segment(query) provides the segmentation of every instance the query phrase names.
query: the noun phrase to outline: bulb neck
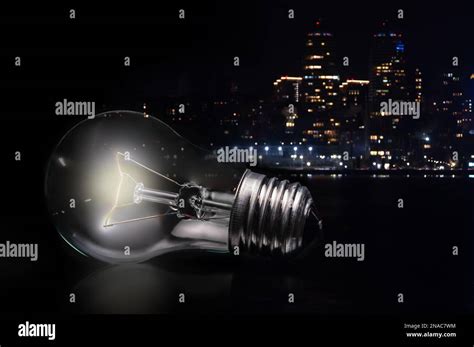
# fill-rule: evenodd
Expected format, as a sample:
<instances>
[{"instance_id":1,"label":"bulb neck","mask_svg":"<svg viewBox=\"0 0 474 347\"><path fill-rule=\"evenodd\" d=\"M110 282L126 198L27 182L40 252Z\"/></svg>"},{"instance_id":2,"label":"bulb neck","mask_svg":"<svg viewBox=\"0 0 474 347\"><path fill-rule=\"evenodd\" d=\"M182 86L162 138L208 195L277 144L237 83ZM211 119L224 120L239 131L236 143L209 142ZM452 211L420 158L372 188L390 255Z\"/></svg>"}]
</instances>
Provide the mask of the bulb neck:
<instances>
[{"instance_id":1,"label":"bulb neck","mask_svg":"<svg viewBox=\"0 0 474 347\"><path fill-rule=\"evenodd\" d=\"M322 224L316 214L312 197L308 189L300 184L278 179L274 177L270 177L247 170L244 174L237 189L233 206L230 217L229 232L229 245L231 253L237 245L242 253L264 255L288 255L297 253L316 238L320 237Z\"/></svg>"}]
</instances>

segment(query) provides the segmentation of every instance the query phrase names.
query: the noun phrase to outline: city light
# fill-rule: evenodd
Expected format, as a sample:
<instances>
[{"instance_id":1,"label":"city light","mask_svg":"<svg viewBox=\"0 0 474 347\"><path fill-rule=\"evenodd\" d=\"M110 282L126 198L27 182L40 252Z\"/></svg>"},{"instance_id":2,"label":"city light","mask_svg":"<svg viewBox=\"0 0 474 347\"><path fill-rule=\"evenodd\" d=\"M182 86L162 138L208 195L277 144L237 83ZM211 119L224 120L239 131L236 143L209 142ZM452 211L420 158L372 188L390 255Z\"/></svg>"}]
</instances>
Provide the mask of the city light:
<instances>
[{"instance_id":1,"label":"city light","mask_svg":"<svg viewBox=\"0 0 474 347\"><path fill-rule=\"evenodd\" d=\"M226 139L245 144L259 145L265 157L264 166L294 169L294 160L304 154L311 157L311 167L315 169L335 169L360 170L374 168L382 168L386 170L438 169L441 162L447 169L460 170L473 169L466 157L462 155L454 167L448 163L454 149L464 152L469 149L468 145L474 138L474 118L472 107L472 89L466 90L467 81L474 80L472 71L448 69L436 72L437 76L429 76L429 72L412 60L403 35L386 22L384 27L371 37L370 50L364 52L369 62L369 78L364 80L362 73L349 67L342 69L337 61L339 38L326 31L316 28L306 34L306 43L301 45L301 75L292 75L279 72L276 79L268 82L273 88L273 95L268 98L258 97L253 100L240 97L238 93L231 94L234 99L213 100L211 104L219 109L215 115ZM383 109L378 105L389 100L419 104L424 122L411 122L412 117ZM434 77L440 77L440 82L434 86L438 95L426 94L424 82ZM173 104L169 112L173 120L183 122L183 129L188 126L183 115L178 114L179 104ZM437 119L447 119L441 128L434 126ZM271 142L274 134L279 141ZM212 139L215 144L223 139ZM153 108L147 104L147 111Z\"/></svg>"}]
</instances>

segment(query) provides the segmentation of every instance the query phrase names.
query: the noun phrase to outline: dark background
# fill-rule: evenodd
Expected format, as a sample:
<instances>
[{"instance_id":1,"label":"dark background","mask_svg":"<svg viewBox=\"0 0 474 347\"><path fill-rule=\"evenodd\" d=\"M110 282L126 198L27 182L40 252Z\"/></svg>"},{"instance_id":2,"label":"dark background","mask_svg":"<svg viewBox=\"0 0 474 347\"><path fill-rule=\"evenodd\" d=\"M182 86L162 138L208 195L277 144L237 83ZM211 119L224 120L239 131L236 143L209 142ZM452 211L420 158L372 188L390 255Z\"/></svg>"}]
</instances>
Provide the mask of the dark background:
<instances>
[{"instance_id":1,"label":"dark background","mask_svg":"<svg viewBox=\"0 0 474 347\"><path fill-rule=\"evenodd\" d=\"M96 100L98 110L137 108L144 99L181 96L215 97L237 73L245 93L265 96L271 93L271 82L282 74L295 72L301 64L304 36L316 18L324 17L354 61L357 77L366 77L368 64L367 48L370 34L380 20L393 18L398 7L405 9L404 29L414 61L427 69L439 67L456 52L464 61L472 61L472 14L461 4L394 6L352 4L288 3L274 1L233 5L222 3L179 4L136 6L114 4L106 8L73 5L8 7L2 4L0 10L0 151L2 159L1 241L39 243L39 261L4 259L0 261L0 346L34 341L16 341L17 325L25 320L58 322L57 344L69 343L70 339L92 341L91 334L104 338L141 335L152 339L174 327L211 340L223 332L229 338L248 334L239 325L245 326L249 333L262 329L268 337L285 330L298 336L305 335L318 342L321 336L333 338L347 331L349 336L371 335L403 340L402 322L456 322L461 326L457 333L469 341L468 328L473 311L472 280L473 180L466 177L446 178L399 177L383 178L358 177L288 176L309 186L324 218L326 240L366 243L366 261L324 258L322 249L316 249L306 260L296 263L279 263L201 254L169 255L143 264L120 267L108 266L77 254L60 239L48 217L43 193L45 168L52 149L66 131L81 119L54 115L54 103L64 98ZM94 313L154 314L150 316L89 316ZM190 301L185 305L176 304L176 294L185 291ZM241 57L241 69L237 72L231 67L234 54ZM177 10L185 7L187 19L183 22L177 20ZM67 18L69 8L77 9L77 19L71 22ZM123 68L124 55L132 56L132 67ZM288 7L296 10L296 20L286 19ZM15 68L12 61L16 55L22 56L22 67ZM77 296L77 305L68 304L68 296L73 291ZM295 305L286 303L289 291L296 295ZM396 209L396 200L405 198L405 209ZM22 151L22 162L13 161L16 149ZM405 294L405 304L396 304L399 291ZM459 245L460 256L451 256L452 245ZM302 329L309 320L316 329ZM208 319L218 317L220 323Z\"/></svg>"}]
</instances>

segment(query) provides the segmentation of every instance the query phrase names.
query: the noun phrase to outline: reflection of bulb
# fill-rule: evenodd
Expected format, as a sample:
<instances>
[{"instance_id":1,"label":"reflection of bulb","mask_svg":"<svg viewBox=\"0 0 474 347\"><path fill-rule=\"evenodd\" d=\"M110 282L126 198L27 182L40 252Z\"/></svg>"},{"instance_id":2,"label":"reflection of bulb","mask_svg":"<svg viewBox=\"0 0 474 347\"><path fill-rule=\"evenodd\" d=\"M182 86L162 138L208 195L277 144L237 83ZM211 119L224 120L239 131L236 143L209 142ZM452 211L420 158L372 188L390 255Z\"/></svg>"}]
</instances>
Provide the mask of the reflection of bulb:
<instances>
[{"instance_id":1,"label":"reflection of bulb","mask_svg":"<svg viewBox=\"0 0 474 347\"><path fill-rule=\"evenodd\" d=\"M56 148L50 159L46 177L46 196L52 217L62 237L78 251L102 260L115 263L146 260L157 255L177 250L196 249L223 252L234 252L238 246L239 253L278 255L294 254L319 235L321 224L316 215L311 196L307 188L297 183L292 184L246 170L238 170L233 164L219 163L215 156L189 143L161 121L140 113L124 111L105 113L81 122L68 132Z\"/></svg>"}]
</instances>

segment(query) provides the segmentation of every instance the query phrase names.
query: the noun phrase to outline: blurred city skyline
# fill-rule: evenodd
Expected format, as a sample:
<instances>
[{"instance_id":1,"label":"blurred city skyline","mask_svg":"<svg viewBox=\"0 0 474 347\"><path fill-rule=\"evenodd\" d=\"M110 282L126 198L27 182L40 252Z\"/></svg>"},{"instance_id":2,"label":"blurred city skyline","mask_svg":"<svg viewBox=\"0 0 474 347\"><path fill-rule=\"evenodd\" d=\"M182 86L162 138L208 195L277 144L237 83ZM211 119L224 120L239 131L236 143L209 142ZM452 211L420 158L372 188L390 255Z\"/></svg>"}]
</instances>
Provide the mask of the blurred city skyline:
<instances>
[{"instance_id":1,"label":"blurred city skyline","mask_svg":"<svg viewBox=\"0 0 474 347\"><path fill-rule=\"evenodd\" d=\"M227 74L210 76L201 80L203 96L189 92L192 76L185 74L178 81L176 94L160 100L159 106L153 99L143 103L144 112L158 115L182 132L195 139L188 129L197 129L203 125L204 139L213 145L264 145L265 155L274 157L267 166L292 166L295 159L308 167L333 168L375 168L396 169L403 168L458 169L472 167L474 160L471 153L474 134L472 122L472 95L474 76L463 56L444 52L442 66L433 65L440 58L422 62L413 52L414 42L409 40L402 28L406 10L398 9L393 13L403 18L377 21L370 34L364 33L367 43L354 54L348 54L348 49L340 38L329 29L335 24L320 17L312 20L308 30L296 40L302 47L284 54L299 62L299 68L290 71L276 70L271 94L252 93L245 87L245 56L236 55L228 58ZM393 102L417 103L418 115L412 117L406 114L391 115L380 111L381 104ZM313 152L306 155L278 148L284 146L306 145ZM357 63L361 56L365 57L366 71ZM214 86L219 92L206 94L208 86ZM254 81L260 81L264 78L255 70ZM289 22L296 10L288 9ZM210 126L214 129L212 134L205 132ZM271 151L268 145L273 145L277 152ZM338 160L345 155L345 161Z\"/></svg>"},{"instance_id":2,"label":"blurred city skyline","mask_svg":"<svg viewBox=\"0 0 474 347\"><path fill-rule=\"evenodd\" d=\"M364 168L448 167L467 168L474 164L472 114L474 53L469 44L472 19L471 11L462 7L415 3L378 6L374 5L277 1L264 1L250 4L212 2L164 6L158 11L150 5L132 9L122 4L106 10L83 6L77 8L77 18L71 26L66 16L68 7L45 9L40 6L3 10L1 15L4 32L20 26L28 28L13 38L5 34L1 87L3 91L4 111L12 120L50 119L56 102L64 99L97 102L97 112L119 109L141 110L166 122L193 142L208 146L257 146L264 157L272 157L269 165L298 162L310 169L331 167ZM389 116L381 113L381 103L390 101L419 102L419 119L402 115ZM322 47L317 32L329 34L325 50L310 52L312 47ZM293 146L313 147L312 153L294 155ZM22 68L10 68L12 57L22 56ZM349 162L338 161L346 151L350 156ZM131 66L123 66L124 57L131 57ZM321 156L337 158L334 162L321 161ZM178 18L180 8L185 10L185 19ZM453 162L454 151L460 162ZM454 56L459 66L452 66ZM322 54L331 58L319 60ZM60 42L58 33L64 34ZM237 56L240 64L234 65Z\"/></svg>"}]
</instances>

